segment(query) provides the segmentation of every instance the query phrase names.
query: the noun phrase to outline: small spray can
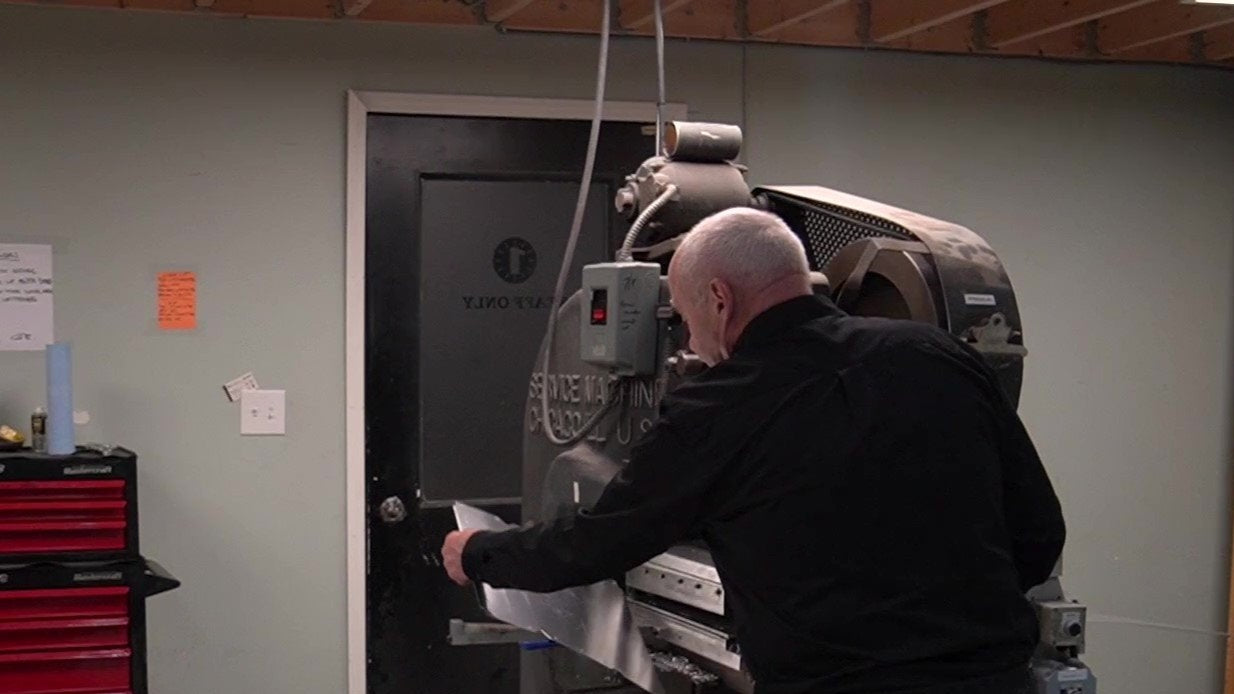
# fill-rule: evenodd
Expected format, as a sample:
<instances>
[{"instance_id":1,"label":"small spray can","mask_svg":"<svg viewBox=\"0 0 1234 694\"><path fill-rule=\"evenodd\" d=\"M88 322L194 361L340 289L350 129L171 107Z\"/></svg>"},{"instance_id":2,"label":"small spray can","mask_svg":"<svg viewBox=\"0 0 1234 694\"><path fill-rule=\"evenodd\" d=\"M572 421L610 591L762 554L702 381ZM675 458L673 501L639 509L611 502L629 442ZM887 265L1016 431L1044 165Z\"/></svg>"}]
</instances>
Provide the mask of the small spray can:
<instances>
[{"instance_id":1,"label":"small spray can","mask_svg":"<svg viewBox=\"0 0 1234 694\"><path fill-rule=\"evenodd\" d=\"M31 417L31 445L34 452L39 453L47 453L47 448L46 428L47 418L47 411L41 406L36 408Z\"/></svg>"}]
</instances>

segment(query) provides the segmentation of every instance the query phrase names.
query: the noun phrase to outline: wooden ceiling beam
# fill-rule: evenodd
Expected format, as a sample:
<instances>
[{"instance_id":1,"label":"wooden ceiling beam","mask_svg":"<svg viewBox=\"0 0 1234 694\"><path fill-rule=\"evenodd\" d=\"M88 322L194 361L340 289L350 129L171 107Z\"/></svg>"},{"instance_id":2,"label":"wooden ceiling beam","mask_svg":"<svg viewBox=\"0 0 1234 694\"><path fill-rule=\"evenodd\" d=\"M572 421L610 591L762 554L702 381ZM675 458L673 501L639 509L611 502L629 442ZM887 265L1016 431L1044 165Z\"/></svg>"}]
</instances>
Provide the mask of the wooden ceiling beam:
<instances>
[{"instance_id":1,"label":"wooden ceiling beam","mask_svg":"<svg viewBox=\"0 0 1234 694\"><path fill-rule=\"evenodd\" d=\"M1204 32L1202 37L1204 46L1204 56L1206 60L1216 62L1230 59L1234 59L1234 23Z\"/></svg>"},{"instance_id":2,"label":"wooden ceiling beam","mask_svg":"<svg viewBox=\"0 0 1234 694\"><path fill-rule=\"evenodd\" d=\"M494 23L501 23L506 21L531 5L536 0L484 0L484 14L487 21Z\"/></svg>"},{"instance_id":3,"label":"wooden ceiling beam","mask_svg":"<svg viewBox=\"0 0 1234 694\"><path fill-rule=\"evenodd\" d=\"M1008 0L913 0L909 2L902 0L871 0L870 39L877 43L887 43L960 19L1001 4Z\"/></svg>"},{"instance_id":4,"label":"wooden ceiling beam","mask_svg":"<svg viewBox=\"0 0 1234 694\"><path fill-rule=\"evenodd\" d=\"M794 25L820 16L849 4L852 0L748 0L747 5L747 25L750 36L765 38Z\"/></svg>"},{"instance_id":5,"label":"wooden ceiling beam","mask_svg":"<svg viewBox=\"0 0 1234 694\"><path fill-rule=\"evenodd\" d=\"M1228 24L1234 23L1234 7L1215 5L1181 4L1176 0L1160 0L1155 3L1130 11L1114 15L1101 20L1098 30L1099 49L1104 53L1114 55L1163 41Z\"/></svg>"},{"instance_id":6,"label":"wooden ceiling beam","mask_svg":"<svg viewBox=\"0 0 1234 694\"><path fill-rule=\"evenodd\" d=\"M619 24L623 29L634 30L653 25L655 20L654 0L619 0ZM662 14L666 16L690 4L693 0L662 0L661 5Z\"/></svg>"},{"instance_id":7,"label":"wooden ceiling beam","mask_svg":"<svg viewBox=\"0 0 1234 694\"><path fill-rule=\"evenodd\" d=\"M995 49L1029 40L1152 3L1157 0L1014 0L989 11L986 20L987 44Z\"/></svg>"}]
</instances>

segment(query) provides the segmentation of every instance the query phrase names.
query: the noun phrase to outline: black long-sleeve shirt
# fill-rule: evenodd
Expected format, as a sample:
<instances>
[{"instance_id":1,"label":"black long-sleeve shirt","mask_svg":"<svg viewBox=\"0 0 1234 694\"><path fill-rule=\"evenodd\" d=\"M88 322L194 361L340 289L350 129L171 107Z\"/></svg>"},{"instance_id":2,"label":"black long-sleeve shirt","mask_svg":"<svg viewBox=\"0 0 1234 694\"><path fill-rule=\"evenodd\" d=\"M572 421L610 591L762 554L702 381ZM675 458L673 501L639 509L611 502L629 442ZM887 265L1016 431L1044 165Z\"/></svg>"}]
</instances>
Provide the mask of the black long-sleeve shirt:
<instances>
[{"instance_id":1,"label":"black long-sleeve shirt","mask_svg":"<svg viewBox=\"0 0 1234 694\"><path fill-rule=\"evenodd\" d=\"M981 357L943 331L923 324L847 316L826 299L801 297L773 307L750 323L729 358L665 397L657 424L633 450L629 463L588 511L506 532L476 534L462 557L468 577L497 586L548 591L616 576L689 537L707 540L728 597L743 655L761 694L892 692L928 690L1024 668L1037 641L1037 623L1023 592L1048 578L1063 546L1064 526L1058 500L1024 427Z\"/></svg>"}]
</instances>

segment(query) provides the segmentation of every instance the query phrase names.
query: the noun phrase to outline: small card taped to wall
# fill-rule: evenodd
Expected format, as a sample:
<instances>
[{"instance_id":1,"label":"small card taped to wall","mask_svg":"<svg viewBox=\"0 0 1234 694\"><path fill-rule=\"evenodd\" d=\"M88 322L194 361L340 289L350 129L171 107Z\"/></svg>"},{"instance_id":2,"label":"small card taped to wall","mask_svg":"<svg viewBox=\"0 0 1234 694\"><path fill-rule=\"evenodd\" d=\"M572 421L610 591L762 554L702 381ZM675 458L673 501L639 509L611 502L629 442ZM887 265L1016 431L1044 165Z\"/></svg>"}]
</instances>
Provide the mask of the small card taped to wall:
<instances>
[{"instance_id":1,"label":"small card taped to wall","mask_svg":"<svg viewBox=\"0 0 1234 694\"><path fill-rule=\"evenodd\" d=\"M224 385L223 388L230 402L234 402L238 401L242 392L246 390L259 390L260 388L254 376L251 372L247 372Z\"/></svg>"}]
</instances>

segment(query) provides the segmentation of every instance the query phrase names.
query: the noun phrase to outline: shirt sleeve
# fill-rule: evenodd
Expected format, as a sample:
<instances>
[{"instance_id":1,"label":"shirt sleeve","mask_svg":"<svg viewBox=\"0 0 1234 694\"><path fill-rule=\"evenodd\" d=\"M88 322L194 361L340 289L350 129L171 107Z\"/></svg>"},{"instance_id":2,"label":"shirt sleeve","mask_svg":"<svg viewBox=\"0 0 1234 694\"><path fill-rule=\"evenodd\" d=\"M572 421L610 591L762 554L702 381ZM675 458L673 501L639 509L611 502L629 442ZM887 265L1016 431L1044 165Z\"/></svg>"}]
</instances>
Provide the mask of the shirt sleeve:
<instances>
[{"instance_id":1,"label":"shirt sleeve","mask_svg":"<svg viewBox=\"0 0 1234 694\"><path fill-rule=\"evenodd\" d=\"M958 341L983 373L988 395L998 422L999 448L1001 456L1004 517L1010 538L1013 557L1022 590L1026 592L1048 580L1063 550L1066 534L1065 524L1059 500L1037 451L1015 408L1005 394L996 374L983 357L968 345Z\"/></svg>"},{"instance_id":2,"label":"shirt sleeve","mask_svg":"<svg viewBox=\"0 0 1234 694\"><path fill-rule=\"evenodd\" d=\"M470 579L498 587L548 592L616 576L644 562L698 531L703 514L705 496L721 462L688 444L669 421L662 418L632 450L629 463L608 484L593 508L562 517L502 532L484 532L473 535L463 553L463 568Z\"/></svg>"},{"instance_id":3,"label":"shirt sleeve","mask_svg":"<svg viewBox=\"0 0 1234 694\"><path fill-rule=\"evenodd\" d=\"M1021 420L1006 400L1002 397L1003 440L1002 444L1004 513L1011 540L1014 559L1019 576L1021 589L1026 591L1048 580L1061 554L1065 541L1065 524L1058 498L1035 448Z\"/></svg>"}]
</instances>

